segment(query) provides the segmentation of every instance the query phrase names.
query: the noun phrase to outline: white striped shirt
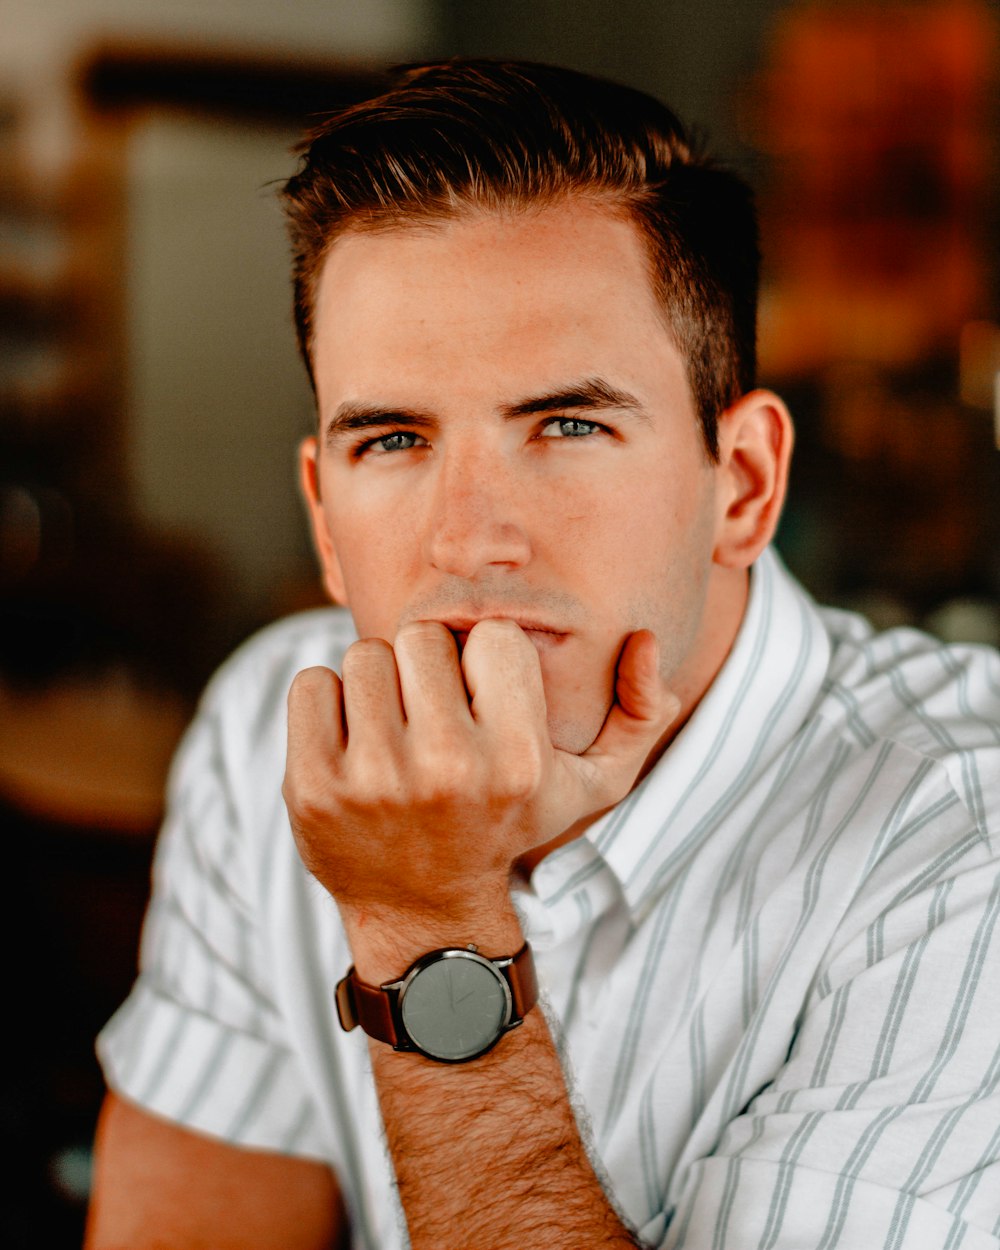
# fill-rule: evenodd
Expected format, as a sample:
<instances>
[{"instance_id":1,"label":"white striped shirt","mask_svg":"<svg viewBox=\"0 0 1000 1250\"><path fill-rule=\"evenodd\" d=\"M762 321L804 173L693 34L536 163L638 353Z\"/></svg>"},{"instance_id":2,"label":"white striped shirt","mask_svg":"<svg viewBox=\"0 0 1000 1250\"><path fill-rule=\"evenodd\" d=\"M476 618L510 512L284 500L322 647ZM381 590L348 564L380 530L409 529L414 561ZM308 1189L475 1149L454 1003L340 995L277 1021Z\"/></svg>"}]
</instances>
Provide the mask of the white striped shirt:
<instances>
[{"instance_id":1,"label":"white striped shirt","mask_svg":"<svg viewBox=\"0 0 1000 1250\"><path fill-rule=\"evenodd\" d=\"M731 655L691 719L641 786L582 837L544 859L517 903L532 944L585 1139L618 1207L648 1245L694 1250L956 1250L1000 1248L1000 656L985 648L944 646L912 630L875 635L859 617L815 606L769 552L755 565L747 613ZM175 765L137 985L98 1043L110 1086L152 1111L236 1143L327 1159L341 1180L357 1245L384 1250L406 1244L380 1127L364 1036L339 1031L330 993L351 960L333 903L299 863L279 791L285 752L284 700L294 673L313 663L335 666L353 636L347 615L330 608L274 625L240 650L214 680Z\"/></svg>"}]
</instances>

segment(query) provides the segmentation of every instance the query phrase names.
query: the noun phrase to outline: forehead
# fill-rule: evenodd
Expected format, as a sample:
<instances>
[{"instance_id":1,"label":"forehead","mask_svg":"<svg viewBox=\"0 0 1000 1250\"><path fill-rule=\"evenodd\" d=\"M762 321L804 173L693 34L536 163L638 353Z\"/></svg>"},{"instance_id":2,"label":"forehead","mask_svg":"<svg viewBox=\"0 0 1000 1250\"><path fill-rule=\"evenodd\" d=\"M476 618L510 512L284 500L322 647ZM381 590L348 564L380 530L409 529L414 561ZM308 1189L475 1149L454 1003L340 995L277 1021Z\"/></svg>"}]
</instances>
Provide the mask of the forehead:
<instances>
[{"instance_id":1,"label":"forehead","mask_svg":"<svg viewBox=\"0 0 1000 1250\"><path fill-rule=\"evenodd\" d=\"M325 391L352 392L378 381L378 371L393 362L411 372L427 366L457 380L474 362L482 378L515 385L518 374L633 372L643 358L657 366L669 360L671 376L684 374L662 307L655 296L646 241L635 223L605 204L579 197L524 211L467 212L445 221L346 234L332 246L323 267L317 292L313 360L322 405ZM524 382L533 387L546 379L525 376Z\"/></svg>"}]
</instances>

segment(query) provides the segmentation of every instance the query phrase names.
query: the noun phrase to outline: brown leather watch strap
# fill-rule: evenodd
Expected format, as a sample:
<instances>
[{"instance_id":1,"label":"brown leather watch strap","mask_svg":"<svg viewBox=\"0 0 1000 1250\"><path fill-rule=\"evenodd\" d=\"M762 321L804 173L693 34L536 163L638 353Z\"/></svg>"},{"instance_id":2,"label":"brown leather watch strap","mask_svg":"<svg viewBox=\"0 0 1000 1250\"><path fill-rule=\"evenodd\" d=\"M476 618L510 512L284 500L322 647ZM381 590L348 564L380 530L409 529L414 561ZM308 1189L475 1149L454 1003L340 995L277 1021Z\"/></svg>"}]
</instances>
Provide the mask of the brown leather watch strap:
<instances>
[{"instance_id":1,"label":"brown leather watch strap","mask_svg":"<svg viewBox=\"0 0 1000 1250\"><path fill-rule=\"evenodd\" d=\"M394 1047L400 1045L394 1017L394 1007L397 993L396 982L389 982L382 986L374 986L360 980L353 965L336 987L335 999L340 1025L347 1032L359 1025L367 1035ZM520 1022L536 1003L538 998L538 982L530 945L526 942L506 966L501 966L499 970L509 984L513 1005L512 1024Z\"/></svg>"},{"instance_id":2,"label":"brown leather watch strap","mask_svg":"<svg viewBox=\"0 0 1000 1250\"><path fill-rule=\"evenodd\" d=\"M504 971L511 989L516 1017L522 1019L537 1002L539 990L536 971L530 945L526 941L509 965Z\"/></svg>"},{"instance_id":3,"label":"brown leather watch strap","mask_svg":"<svg viewBox=\"0 0 1000 1250\"><path fill-rule=\"evenodd\" d=\"M395 1047L398 1041L392 1010L393 999L388 991L378 986L373 986L359 980L353 965L347 975L338 984L336 990L336 1004L341 1026L347 1032L360 1024L366 1034Z\"/></svg>"}]
</instances>

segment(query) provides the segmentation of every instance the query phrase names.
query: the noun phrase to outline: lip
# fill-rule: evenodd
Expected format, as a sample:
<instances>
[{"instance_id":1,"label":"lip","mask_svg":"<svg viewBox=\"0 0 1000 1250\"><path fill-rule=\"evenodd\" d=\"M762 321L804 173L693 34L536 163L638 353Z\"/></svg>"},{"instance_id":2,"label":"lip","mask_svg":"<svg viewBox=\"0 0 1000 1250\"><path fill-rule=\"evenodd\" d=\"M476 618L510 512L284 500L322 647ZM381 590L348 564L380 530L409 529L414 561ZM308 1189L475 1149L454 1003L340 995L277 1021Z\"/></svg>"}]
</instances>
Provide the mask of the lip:
<instances>
[{"instance_id":1,"label":"lip","mask_svg":"<svg viewBox=\"0 0 1000 1250\"><path fill-rule=\"evenodd\" d=\"M472 628L483 620L512 620L519 626L536 648L543 649L555 646L568 637L567 631L559 630L536 620L503 613L487 614L472 618L454 618L444 619L440 621L455 637L460 649L463 649Z\"/></svg>"}]
</instances>

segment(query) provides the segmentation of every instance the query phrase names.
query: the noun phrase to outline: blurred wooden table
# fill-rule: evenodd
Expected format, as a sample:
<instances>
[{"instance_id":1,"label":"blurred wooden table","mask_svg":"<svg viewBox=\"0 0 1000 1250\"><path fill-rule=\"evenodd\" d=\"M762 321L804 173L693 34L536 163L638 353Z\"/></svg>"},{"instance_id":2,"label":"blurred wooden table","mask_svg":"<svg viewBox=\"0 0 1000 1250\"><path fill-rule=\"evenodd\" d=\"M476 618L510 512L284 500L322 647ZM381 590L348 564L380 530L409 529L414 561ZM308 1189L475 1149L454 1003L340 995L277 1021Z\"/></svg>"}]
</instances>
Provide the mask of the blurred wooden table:
<instances>
[{"instance_id":1,"label":"blurred wooden table","mask_svg":"<svg viewBox=\"0 0 1000 1250\"><path fill-rule=\"evenodd\" d=\"M188 708L172 693L140 689L125 671L112 671L90 682L79 678L37 692L0 687L0 799L29 816L89 830L102 829L109 833L145 835L157 825L162 809L164 782L171 757L188 716Z\"/></svg>"}]
</instances>

